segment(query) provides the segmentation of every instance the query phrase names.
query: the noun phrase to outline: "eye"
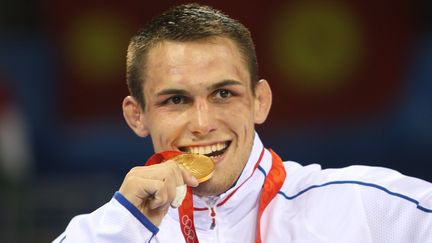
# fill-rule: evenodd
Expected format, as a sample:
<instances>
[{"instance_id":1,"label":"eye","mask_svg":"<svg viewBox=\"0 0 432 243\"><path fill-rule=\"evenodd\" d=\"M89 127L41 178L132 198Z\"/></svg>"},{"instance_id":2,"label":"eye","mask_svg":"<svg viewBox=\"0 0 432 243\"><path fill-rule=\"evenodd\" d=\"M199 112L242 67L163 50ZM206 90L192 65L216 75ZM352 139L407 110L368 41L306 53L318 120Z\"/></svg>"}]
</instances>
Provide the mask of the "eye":
<instances>
[{"instance_id":1,"label":"eye","mask_svg":"<svg viewBox=\"0 0 432 243\"><path fill-rule=\"evenodd\" d=\"M220 89L215 91L215 97L221 99L226 99L232 96L232 92L228 90L224 89Z\"/></svg>"},{"instance_id":2,"label":"eye","mask_svg":"<svg viewBox=\"0 0 432 243\"><path fill-rule=\"evenodd\" d=\"M171 103L176 104L180 104L183 100L183 98L179 96L174 96L170 98L169 101Z\"/></svg>"},{"instance_id":3,"label":"eye","mask_svg":"<svg viewBox=\"0 0 432 243\"><path fill-rule=\"evenodd\" d=\"M187 97L186 97L179 95L176 95L172 96L165 100L162 104L165 105L175 105L184 104L188 102L188 101Z\"/></svg>"}]
</instances>

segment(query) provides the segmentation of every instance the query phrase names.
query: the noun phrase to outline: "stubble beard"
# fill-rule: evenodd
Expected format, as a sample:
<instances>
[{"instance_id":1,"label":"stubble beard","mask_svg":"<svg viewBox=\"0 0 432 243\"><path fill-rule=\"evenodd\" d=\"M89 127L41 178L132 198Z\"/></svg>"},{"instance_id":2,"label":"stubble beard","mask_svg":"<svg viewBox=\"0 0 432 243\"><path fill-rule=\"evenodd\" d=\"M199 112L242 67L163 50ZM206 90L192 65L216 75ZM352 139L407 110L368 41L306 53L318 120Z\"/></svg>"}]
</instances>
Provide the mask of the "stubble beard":
<instances>
[{"instance_id":1,"label":"stubble beard","mask_svg":"<svg viewBox=\"0 0 432 243\"><path fill-rule=\"evenodd\" d=\"M197 187L193 188L193 194L200 196L218 196L223 193L227 191L232 187L233 187L236 182L240 176L243 170L247 163L249 156L245 156L242 163L238 166L234 168L230 168L231 171L227 171L223 168L216 169L211 179L207 181L202 183Z\"/></svg>"},{"instance_id":2,"label":"stubble beard","mask_svg":"<svg viewBox=\"0 0 432 243\"><path fill-rule=\"evenodd\" d=\"M236 183L248 161L251 153L252 152L253 142L248 145L246 154L241 155L240 159L243 163L239 163L237 167L227 169L224 165L222 168L216 168L214 174L211 179L207 181L202 183L197 187L193 188L192 190L194 194L202 197L209 196L218 196L223 193L229 190ZM231 161L223 161L226 163Z\"/></svg>"},{"instance_id":3,"label":"stubble beard","mask_svg":"<svg viewBox=\"0 0 432 243\"><path fill-rule=\"evenodd\" d=\"M205 196L217 196L227 191L234 183L234 182L227 183L229 182L227 181L233 181L231 180L233 179L229 180L226 178L217 176L215 179L214 177L208 181L202 183L197 187L193 188L193 192L194 194L202 197Z\"/></svg>"}]
</instances>

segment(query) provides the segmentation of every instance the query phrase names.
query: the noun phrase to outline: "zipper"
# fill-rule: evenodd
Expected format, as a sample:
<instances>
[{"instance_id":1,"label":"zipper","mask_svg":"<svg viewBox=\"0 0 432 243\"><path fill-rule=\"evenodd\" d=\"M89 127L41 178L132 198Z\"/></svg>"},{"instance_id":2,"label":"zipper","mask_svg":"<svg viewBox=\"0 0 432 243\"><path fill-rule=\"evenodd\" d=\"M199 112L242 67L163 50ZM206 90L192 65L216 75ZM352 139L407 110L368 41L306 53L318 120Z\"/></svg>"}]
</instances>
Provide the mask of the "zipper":
<instances>
[{"instance_id":1,"label":"zipper","mask_svg":"<svg viewBox=\"0 0 432 243\"><path fill-rule=\"evenodd\" d=\"M216 207L211 207L213 208L209 208L209 216L210 216L212 221L211 224L210 229L213 230L214 230L214 229L216 225Z\"/></svg>"},{"instance_id":2,"label":"zipper","mask_svg":"<svg viewBox=\"0 0 432 243\"><path fill-rule=\"evenodd\" d=\"M205 202L207 205L207 206L209 213L209 217L211 218L211 222L210 229L213 230L215 229L216 225L216 212L217 202L219 201L220 197L216 196L209 196L205 198Z\"/></svg>"}]
</instances>

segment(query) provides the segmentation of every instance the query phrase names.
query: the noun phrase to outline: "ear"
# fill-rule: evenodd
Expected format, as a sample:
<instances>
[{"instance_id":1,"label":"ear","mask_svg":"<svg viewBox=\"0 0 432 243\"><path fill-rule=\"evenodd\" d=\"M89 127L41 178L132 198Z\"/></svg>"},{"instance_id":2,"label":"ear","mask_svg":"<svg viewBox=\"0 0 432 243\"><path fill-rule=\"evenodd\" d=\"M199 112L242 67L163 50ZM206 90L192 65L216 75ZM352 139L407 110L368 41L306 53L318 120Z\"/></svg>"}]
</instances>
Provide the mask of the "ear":
<instances>
[{"instance_id":1,"label":"ear","mask_svg":"<svg viewBox=\"0 0 432 243\"><path fill-rule=\"evenodd\" d=\"M129 126L135 133L136 134L141 137L145 137L149 135L149 131L145 120L144 112L141 108L140 104L131 96L126 96L128 97L125 97L122 104L123 114L126 121Z\"/></svg>"},{"instance_id":2,"label":"ear","mask_svg":"<svg viewBox=\"0 0 432 243\"><path fill-rule=\"evenodd\" d=\"M267 81L263 79L260 79L256 85L255 92L255 107L254 120L256 124L263 124L266 119L269 113L272 103L272 94L271 89Z\"/></svg>"}]
</instances>

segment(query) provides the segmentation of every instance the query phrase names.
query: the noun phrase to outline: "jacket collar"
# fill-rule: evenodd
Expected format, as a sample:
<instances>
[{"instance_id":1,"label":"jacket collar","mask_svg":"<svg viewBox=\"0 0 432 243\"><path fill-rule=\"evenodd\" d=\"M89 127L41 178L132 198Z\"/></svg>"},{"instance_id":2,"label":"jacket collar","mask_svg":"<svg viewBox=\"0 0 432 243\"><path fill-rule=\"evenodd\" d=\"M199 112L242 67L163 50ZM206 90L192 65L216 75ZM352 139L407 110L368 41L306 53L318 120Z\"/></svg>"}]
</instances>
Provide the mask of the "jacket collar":
<instances>
[{"instance_id":1,"label":"jacket collar","mask_svg":"<svg viewBox=\"0 0 432 243\"><path fill-rule=\"evenodd\" d=\"M235 185L228 190L217 197L216 198L216 217L225 219L232 223L234 223L243 218L246 214L253 213L257 213L258 202L262 186L263 186L266 176L271 167L272 161L271 153L265 149L257 133L255 131L253 144L251 152L247 162ZM211 219L209 215L208 199L194 195L193 194L194 208L194 218L196 229L200 228L205 230L209 229ZM178 210L170 207L168 214L176 221L178 221ZM254 168L258 165L257 169Z\"/></svg>"},{"instance_id":2,"label":"jacket collar","mask_svg":"<svg viewBox=\"0 0 432 243\"><path fill-rule=\"evenodd\" d=\"M256 215L259 196L267 174L271 167L272 160L270 152L265 149L257 133L255 133L254 140L251 152L247 162L240 176L234 186L227 191L216 198L216 217L218 218L231 219L228 221L235 223L253 210ZM194 195L195 220L197 229L203 227L205 230L210 221L209 212L208 198L200 197Z\"/></svg>"},{"instance_id":3,"label":"jacket collar","mask_svg":"<svg viewBox=\"0 0 432 243\"><path fill-rule=\"evenodd\" d=\"M218 196L218 203L221 203L223 201L234 192L241 186L254 173L254 168L257 162L259 163L260 156L264 148L262 143L257 133L254 133L254 139L252 149L249 157L247 162L235 184L230 189ZM194 195L194 208L208 208L207 201L204 197L201 197Z\"/></svg>"}]
</instances>

